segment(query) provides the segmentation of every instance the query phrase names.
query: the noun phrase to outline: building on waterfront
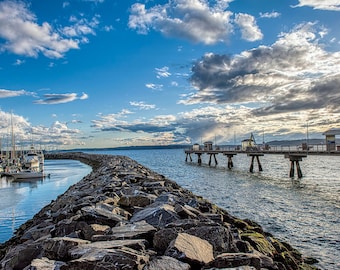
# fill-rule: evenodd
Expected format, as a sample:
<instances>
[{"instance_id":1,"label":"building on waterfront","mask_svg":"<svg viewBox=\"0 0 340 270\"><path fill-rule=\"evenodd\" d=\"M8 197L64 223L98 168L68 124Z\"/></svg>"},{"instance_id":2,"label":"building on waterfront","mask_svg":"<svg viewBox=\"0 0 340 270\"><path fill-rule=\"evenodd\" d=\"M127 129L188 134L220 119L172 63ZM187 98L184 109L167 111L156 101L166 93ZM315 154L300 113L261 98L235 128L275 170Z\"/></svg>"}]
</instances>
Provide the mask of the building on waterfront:
<instances>
[{"instance_id":1,"label":"building on waterfront","mask_svg":"<svg viewBox=\"0 0 340 270\"><path fill-rule=\"evenodd\" d=\"M209 141L205 142L204 143L204 150L206 151L213 150L213 142Z\"/></svg>"},{"instance_id":2,"label":"building on waterfront","mask_svg":"<svg viewBox=\"0 0 340 270\"><path fill-rule=\"evenodd\" d=\"M338 135L340 135L340 129L331 129L327 131L322 134L325 135L325 136L327 151L333 151L340 150L340 146L336 147L336 140L335 136Z\"/></svg>"}]
</instances>

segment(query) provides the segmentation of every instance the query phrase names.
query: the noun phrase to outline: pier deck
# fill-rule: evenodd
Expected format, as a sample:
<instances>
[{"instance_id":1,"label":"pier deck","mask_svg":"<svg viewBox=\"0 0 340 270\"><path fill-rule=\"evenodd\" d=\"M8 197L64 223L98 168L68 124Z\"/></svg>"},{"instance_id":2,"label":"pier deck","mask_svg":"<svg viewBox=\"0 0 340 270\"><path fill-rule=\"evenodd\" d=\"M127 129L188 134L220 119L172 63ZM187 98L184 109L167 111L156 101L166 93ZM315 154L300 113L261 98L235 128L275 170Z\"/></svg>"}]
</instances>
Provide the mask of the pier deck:
<instances>
[{"instance_id":1,"label":"pier deck","mask_svg":"<svg viewBox=\"0 0 340 270\"><path fill-rule=\"evenodd\" d=\"M186 157L185 161L188 162L188 158L192 162L193 160L191 154L197 155L197 161L200 166L202 163L202 155L205 154L209 155L209 161L208 165L211 166L213 159L215 163L215 166L219 164L216 155L221 154L228 158L228 169L233 169L233 162L232 158L238 154L246 154L251 157L251 162L249 170L250 172L254 172L254 161L257 160L259 172L263 170L260 160L260 157L266 154L279 154L284 155L285 158L289 158L291 165L289 176L294 177L295 165L297 173L299 179L303 176L299 162L304 158L305 158L309 155L331 155L340 156L340 151L328 151L313 147L308 150L301 150L298 148L294 149L289 147L276 147L268 150L254 149L250 151L230 149L222 149L218 148L214 149L186 149L185 151Z\"/></svg>"}]
</instances>

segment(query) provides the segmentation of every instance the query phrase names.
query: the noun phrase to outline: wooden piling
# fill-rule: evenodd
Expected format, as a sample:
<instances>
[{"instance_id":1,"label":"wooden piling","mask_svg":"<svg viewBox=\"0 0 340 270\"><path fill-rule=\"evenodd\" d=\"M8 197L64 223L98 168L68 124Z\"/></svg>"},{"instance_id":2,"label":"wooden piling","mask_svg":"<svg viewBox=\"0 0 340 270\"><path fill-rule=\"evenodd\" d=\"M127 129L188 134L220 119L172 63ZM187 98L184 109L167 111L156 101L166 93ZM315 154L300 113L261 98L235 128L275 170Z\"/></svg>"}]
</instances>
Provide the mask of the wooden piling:
<instances>
[{"instance_id":1,"label":"wooden piling","mask_svg":"<svg viewBox=\"0 0 340 270\"><path fill-rule=\"evenodd\" d=\"M249 171L252 173L254 169L254 161L256 156L256 160L258 164L259 171L263 171L262 165L261 165L260 161L259 156L264 156L264 154L262 153L247 153L247 155L252 157Z\"/></svg>"},{"instance_id":2,"label":"wooden piling","mask_svg":"<svg viewBox=\"0 0 340 270\"><path fill-rule=\"evenodd\" d=\"M195 153L198 157L198 164L201 165L202 164L202 160L201 157L202 153Z\"/></svg>"},{"instance_id":3,"label":"wooden piling","mask_svg":"<svg viewBox=\"0 0 340 270\"><path fill-rule=\"evenodd\" d=\"M303 176L299 162L303 160L301 159L308 156L305 154L285 154L285 158L289 158L291 162L291 164L289 176L292 178L294 177L294 173L295 169L294 162L296 165L296 169L298 177L298 178L302 178Z\"/></svg>"},{"instance_id":4,"label":"wooden piling","mask_svg":"<svg viewBox=\"0 0 340 270\"><path fill-rule=\"evenodd\" d=\"M188 156L190 158L190 162L192 162L192 160L191 153L186 153L186 157L185 161L187 162L188 160Z\"/></svg>"},{"instance_id":5,"label":"wooden piling","mask_svg":"<svg viewBox=\"0 0 340 270\"><path fill-rule=\"evenodd\" d=\"M232 159L235 154L236 156L236 153L234 152L225 152L222 154L228 157L228 168L229 170L233 168L233 161Z\"/></svg>"},{"instance_id":6,"label":"wooden piling","mask_svg":"<svg viewBox=\"0 0 340 270\"><path fill-rule=\"evenodd\" d=\"M211 166L212 155L214 157L215 165L216 167L218 164L218 162L216 157L216 153L206 153L210 155L209 160L209 166Z\"/></svg>"}]
</instances>

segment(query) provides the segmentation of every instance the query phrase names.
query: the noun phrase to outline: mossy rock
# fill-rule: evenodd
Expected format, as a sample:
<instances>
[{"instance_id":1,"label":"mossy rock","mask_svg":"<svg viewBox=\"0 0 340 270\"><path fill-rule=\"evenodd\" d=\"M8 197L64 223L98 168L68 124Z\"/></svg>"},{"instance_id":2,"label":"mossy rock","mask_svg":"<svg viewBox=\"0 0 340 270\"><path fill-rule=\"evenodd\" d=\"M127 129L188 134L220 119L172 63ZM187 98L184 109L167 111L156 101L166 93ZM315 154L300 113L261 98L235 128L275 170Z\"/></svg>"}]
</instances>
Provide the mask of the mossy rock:
<instances>
[{"instance_id":1,"label":"mossy rock","mask_svg":"<svg viewBox=\"0 0 340 270\"><path fill-rule=\"evenodd\" d=\"M233 221L233 225L237 228L241 229L242 230L246 230L250 229L250 227L248 223L240 219L235 218Z\"/></svg>"},{"instance_id":2,"label":"mossy rock","mask_svg":"<svg viewBox=\"0 0 340 270\"><path fill-rule=\"evenodd\" d=\"M264 235L258 232L248 230L248 231L241 232L241 239L246 241L249 242L252 247L256 250L270 257L274 257L274 256L277 252L274 246L268 241Z\"/></svg>"},{"instance_id":3,"label":"mossy rock","mask_svg":"<svg viewBox=\"0 0 340 270\"><path fill-rule=\"evenodd\" d=\"M287 269L299 269L299 266L300 262L295 259L290 252L286 251L287 252L282 252L276 255L275 256L275 260L280 262L284 264L285 265Z\"/></svg>"}]
</instances>

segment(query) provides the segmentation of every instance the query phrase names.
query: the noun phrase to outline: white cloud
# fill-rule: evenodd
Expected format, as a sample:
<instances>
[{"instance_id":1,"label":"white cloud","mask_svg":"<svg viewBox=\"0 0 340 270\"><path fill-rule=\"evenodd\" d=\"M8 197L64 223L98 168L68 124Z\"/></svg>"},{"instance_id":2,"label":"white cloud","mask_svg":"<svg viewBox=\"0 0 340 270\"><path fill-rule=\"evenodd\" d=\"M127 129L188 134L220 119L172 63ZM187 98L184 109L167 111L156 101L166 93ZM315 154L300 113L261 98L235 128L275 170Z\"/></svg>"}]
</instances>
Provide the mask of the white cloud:
<instances>
[{"instance_id":1,"label":"white cloud","mask_svg":"<svg viewBox=\"0 0 340 270\"><path fill-rule=\"evenodd\" d=\"M318 123L320 128L325 128L325 123L339 125L336 118L340 116L340 94L339 90L340 80L340 52L326 52L320 40L320 36L315 24L307 23L299 25L291 31L280 35L277 41L270 46L261 46L234 56L213 54L207 54L193 66L193 73L191 79L192 85L198 90L179 102L185 104L199 104L204 102L214 104L229 104L233 105L244 104L252 108L248 117L252 121L260 121L261 118L271 124L278 133L278 123L297 121L296 119L309 119Z\"/></svg>"},{"instance_id":2,"label":"white cloud","mask_svg":"<svg viewBox=\"0 0 340 270\"><path fill-rule=\"evenodd\" d=\"M292 7L301 7L306 6L311 7L315 9L323 10L336 11L340 11L340 0L299 0L299 4Z\"/></svg>"},{"instance_id":3,"label":"white cloud","mask_svg":"<svg viewBox=\"0 0 340 270\"><path fill-rule=\"evenodd\" d=\"M133 106L137 107L142 110L146 110L155 109L156 107L156 105L152 104L146 104L146 103L142 101L136 102L137 101L132 101L131 100L130 105Z\"/></svg>"},{"instance_id":4,"label":"white cloud","mask_svg":"<svg viewBox=\"0 0 340 270\"><path fill-rule=\"evenodd\" d=\"M19 66L25 63L25 60L23 60L17 59L13 65L18 66Z\"/></svg>"},{"instance_id":5,"label":"white cloud","mask_svg":"<svg viewBox=\"0 0 340 270\"><path fill-rule=\"evenodd\" d=\"M25 91L26 90L12 90L0 89L0 98L4 98L15 97L29 95L34 95L34 93Z\"/></svg>"},{"instance_id":6,"label":"white cloud","mask_svg":"<svg viewBox=\"0 0 340 270\"><path fill-rule=\"evenodd\" d=\"M33 103L40 104L57 104L68 103L74 101L78 99L83 100L88 98L88 95L84 93L79 97L78 96L76 93L68 93L66 94L44 94L44 99L37 100Z\"/></svg>"},{"instance_id":7,"label":"white cloud","mask_svg":"<svg viewBox=\"0 0 340 270\"><path fill-rule=\"evenodd\" d=\"M171 73L169 71L169 67L165 67L167 66L161 68L157 68L155 69L157 74L157 78L166 77L172 76L171 75Z\"/></svg>"},{"instance_id":8,"label":"white cloud","mask_svg":"<svg viewBox=\"0 0 340 270\"><path fill-rule=\"evenodd\" d=\"M162 90L163 86L164 85L158 84L149 83L145 85L147 88L154 90Z\"/></svg>"},{"instance_id":9,"label":"white cloud","mask_svg":"<svg viewBox=\"0 0 340 270\"><path fill-rule=\"evenodd\" d=\"M209 2L204 0L175 0L163 5L156 5L148 9L144 4L137 3L132 5L129 20L129 27L138 31L137 33L146 34L152 29L158 31L167 36L173 36L178 37L195 42L201 42L207 44L212 44L227 40L228 36L232 31L232 27L230 18L232 13L225 10L230 1L217 1L215 6L209 6Z\"/></svg>"},{"instance_id":10,"label":"white cloud","mask_svg":"<svg viewBox=\"0 0 340 270\"><path fill-rule=\"evenodd\" d=\"M280 16L280 13L276 12L267 13L269 12L263 13L261 11L260 16L262 18L276 18Z\"/></svg>"},{"instance_id":11,"label":"white cloud","mask_svg":"<svg viewBox=\"0 0 340 270\"><path fill-rule=\"evenodd\" d=\"M5 1L0 2L0 37L6 42L0 43L0 51L8 51L18 55L23 55L29 57L37 57L40 53L49 58L59 58L63 57L65 53L72 49L78 49L84 35L94 34L93 28L98 24L96 17L89 22L84 19L72 26L64 27L63 32L53 28L52 25L47 22L43 22L41 25L37 23L38 20L35 15L29 9L29 5L22 1L5 0Z\"/></svg>"},{"instance_id":12,"label":"white cloud","mask_svg":"<svg viewBox=\"0 0 340 270\"><path fill-rule=\"evenodd\" d=\"M255 19L253 16L246 14L240 13L235 16L235 23L239 26L241 30L242 38L248 41L255 41L260 40L264 37L261 31L258 27Z\"/></svg>"}]
</instances>

